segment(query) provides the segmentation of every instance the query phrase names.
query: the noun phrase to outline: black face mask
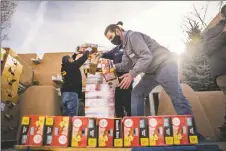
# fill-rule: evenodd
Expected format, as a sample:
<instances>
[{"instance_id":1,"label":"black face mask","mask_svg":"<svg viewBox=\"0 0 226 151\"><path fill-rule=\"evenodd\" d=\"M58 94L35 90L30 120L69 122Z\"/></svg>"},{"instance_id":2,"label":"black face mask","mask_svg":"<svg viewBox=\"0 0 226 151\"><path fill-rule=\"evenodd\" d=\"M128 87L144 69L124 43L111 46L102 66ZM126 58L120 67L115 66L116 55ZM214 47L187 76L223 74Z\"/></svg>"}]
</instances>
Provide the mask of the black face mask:
<instances>
[{"instance_id":1,"label":"black face mask","mask_svg":"<svg viewBox=\"0 0 226 151\"><path fill-rule=\"evenodd\" d=\"M122 43L120 37L121 36L116 35L116 34L115 32L115 36L111 41L111 43L115 45L120 45Z\"/></svg>"}]
</instances>

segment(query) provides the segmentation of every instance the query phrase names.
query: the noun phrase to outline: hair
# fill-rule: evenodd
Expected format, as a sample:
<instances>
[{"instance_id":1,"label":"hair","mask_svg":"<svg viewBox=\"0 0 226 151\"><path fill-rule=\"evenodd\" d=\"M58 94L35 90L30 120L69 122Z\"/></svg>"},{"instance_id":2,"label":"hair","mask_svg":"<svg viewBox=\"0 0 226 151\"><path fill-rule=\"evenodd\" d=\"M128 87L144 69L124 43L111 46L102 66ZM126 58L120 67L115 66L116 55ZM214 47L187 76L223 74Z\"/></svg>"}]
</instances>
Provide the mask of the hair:
<instances>
[{"instance_id":1,"label":"hair","mask_svg":"<svg viewBox=\"0 0 226 151\"><path fill-rule=\"evenodd\" d=\"M111 24L107 26L105 30L104 35L106 35L108 31L113 32L117 31L116 30L116 29L120 29L120 30L124 31L123 27L122 29L123 23L124 22L120 21L116 24Z\"/></svg>"},{"instance_id":2,"label":"hair","mask_svg":"<svg viewBox=\"0 0 226 151\"><path fill-rule=\"evenodd\" d=\"M222 17L226 17L226 3L221 9L221 13Z\"/></svg>"},{"instance_id":3,"label":"hair","mask_svg":"<svg viewBox=\"0 0 226 151\"><path fill-rule=\"evenodd\" d=\"M63 56L62 59L62 64L64 64L70 61L68 59L71 57L68 55L65 56Z\"/></svg>"},{"instance_id":4,"label":"hair","mask_svg":"<svg viewBox=\"0 0 226 151\"><path fill-rule=\"evenodd\" d=\"M120 21L116 24L119 25L123 26L123 22L121 21Z\"/></svg>"}]
</instances>

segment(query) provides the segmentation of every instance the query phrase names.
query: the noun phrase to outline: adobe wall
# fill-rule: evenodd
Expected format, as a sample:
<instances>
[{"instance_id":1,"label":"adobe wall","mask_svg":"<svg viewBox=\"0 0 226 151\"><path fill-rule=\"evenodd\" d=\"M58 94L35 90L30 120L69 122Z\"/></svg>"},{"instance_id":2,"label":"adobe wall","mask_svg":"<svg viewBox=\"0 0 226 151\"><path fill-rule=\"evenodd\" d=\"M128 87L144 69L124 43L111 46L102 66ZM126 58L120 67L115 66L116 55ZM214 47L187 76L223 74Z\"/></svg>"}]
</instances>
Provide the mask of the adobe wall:
<instances>
[{"instance_id":1,"label":"adobe wall","mask_svg":"<svg viewBox=\"0 0 226 151\"><path fill-rule=\"evenodd\" d=\"M20 113L21 117L25 115L36 115L55 116L59 116L61 115L60 108L60 97L59 97L55 88L56 87L50 86L31 86L33 87L29 87L22 95L20 99Z\"/></svg>"},{"instance_id":2,"label":"adobe wall","mask_svg":"<svg viewBox=\"0 0 226 151\"><path fill-rule=\"evenodd\" d=\"M65 52L61 53L46 53L43 55L42 62L39 64L34 64L31 60L32 58L36 58L37 55L35 54L18 54L18 55L30 68L34 70L34 80L39 82L40 85L49 85L56 86L54 82L52 82L52 76L57 76L55 75L60 74L61 64L61 58L65 55L71 55L74 53L72 52Z\"/></svg>"},{"instance_id":3,"label":"adobe wall","mask_svg":"<svg viewBox=\"0 0 226 151\"><path fill-rule=\"evenodd\" d=\"M196 122L197 127L199 132L205 136L207 136L215 140L218 140L219 138L218 125L220 125L222 121L224 114L224 107L226 99L226 97L220 92L195 92L191 87L186 84L181 84L182 89L185 96L189 101L192 107ZM161 93L160 91L160 99L159 104L158 115L171 115L176 114L176 113L172 104L171 100L164 90L163 89Z\"/></svg>"},{"instance_id":4,"label":"adobe wall","mask_svg":"<svg viewBox=\"0 0 226 151\"><path fill-rule=\"evenodd\" d=\"M195 93L199 96L199 100L202 105L203 108L205 113L209 120L211 126L213 130L216 134L216 137L219 137L220 133L218 126L223 123L223 116L225 112L225 110L226 96L222 93L224 92L218 91L211 91L207 92L197 92Z\"/></svg>"}]
</instances>

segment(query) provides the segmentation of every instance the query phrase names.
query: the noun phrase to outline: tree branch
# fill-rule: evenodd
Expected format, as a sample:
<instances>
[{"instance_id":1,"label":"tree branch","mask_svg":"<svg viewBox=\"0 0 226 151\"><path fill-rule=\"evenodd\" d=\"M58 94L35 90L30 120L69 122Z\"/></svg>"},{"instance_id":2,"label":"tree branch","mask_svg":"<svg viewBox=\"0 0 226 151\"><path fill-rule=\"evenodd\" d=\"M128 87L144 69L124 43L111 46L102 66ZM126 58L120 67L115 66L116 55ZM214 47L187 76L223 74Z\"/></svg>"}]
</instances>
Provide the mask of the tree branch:
<instances>
[{"instance_id":1,"label":"tree branch","mask_svg":"<svg viewBox=\"0 0 226 151\"><path fill-rule=\"evenodd\" d=\"M2 42L4 40L5 40L8 34L8 28L12 27L11 26L11 19L14 13L19 1L9 0L2 0L4 1L0 1L1 7L1 34L2 32L1 37Z\"/></svg>"},{"instance_id":2,"label":"tree branch","mask_svg":"<svg viewBox=\"0 0 226 151\"><path fill-rule=\"evenodd\" d=\"M207 26L203 19L202 19L201 15L197 10L194 4L193 3L193 7L195 12L195 16L198 17L198 18L202 24L205 29Z\"/></svg>"}]
</instances>

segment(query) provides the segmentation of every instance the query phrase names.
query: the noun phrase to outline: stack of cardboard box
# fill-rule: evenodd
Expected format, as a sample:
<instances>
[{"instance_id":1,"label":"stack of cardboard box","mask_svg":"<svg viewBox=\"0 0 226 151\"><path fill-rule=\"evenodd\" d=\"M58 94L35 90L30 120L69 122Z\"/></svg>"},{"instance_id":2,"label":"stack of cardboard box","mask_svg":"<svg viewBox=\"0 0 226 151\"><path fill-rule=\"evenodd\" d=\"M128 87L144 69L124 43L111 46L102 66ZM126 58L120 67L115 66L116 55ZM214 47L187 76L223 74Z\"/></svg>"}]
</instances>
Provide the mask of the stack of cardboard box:
<instances>
[{"instance_id":1,"label":"stack of cardboard box","mask_svg":"<svg viewBox=\"0 0 226 151\"><path fill-rule=\"evenodd\" d=\"M89 74L87 76L86 86L85 97L85 115L89 117L114 117L114 112L115 108L114 103L114 93L115 89L114 88L110 88L108 84L106 83L101 74L102 73L96 73L95 75Z\"/></svg>"},{"instance_id":2,"label":"stack of cardboard box","mask_svg":"<svg viewBox=\"0 0 226 151\"><path fill-rule=\"evenodd\" d=\"M102 117L98 118L77 116L73 117L61 116L24 116L22 119L20 132L19 145L34 146L43 146L66 147L70 146L73 147L121 147L162 146L181 145L198 144L198 139L191 115L175 115L171 116L165 115L167 116L150 116L148 117L142 116L118 118L106 118Z\"/></svg>"}]
</instances>

